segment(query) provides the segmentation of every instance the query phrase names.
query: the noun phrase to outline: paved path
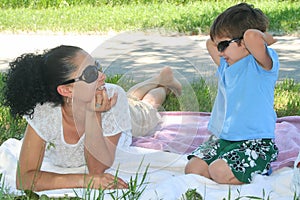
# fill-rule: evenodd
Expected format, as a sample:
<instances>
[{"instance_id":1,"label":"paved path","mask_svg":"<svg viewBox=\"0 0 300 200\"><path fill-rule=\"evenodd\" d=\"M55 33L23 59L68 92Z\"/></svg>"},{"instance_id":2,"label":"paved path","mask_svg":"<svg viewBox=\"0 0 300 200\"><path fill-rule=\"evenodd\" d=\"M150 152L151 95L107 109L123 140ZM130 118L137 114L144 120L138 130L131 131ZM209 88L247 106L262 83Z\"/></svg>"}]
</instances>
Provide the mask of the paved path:
<instances>
[{"instance_id":1,"label":"paved path","mask_svg":"<svg viewBox=\"0 0 300 200\"><path fill-rule=\"evenodd\" d=\"M121 74L133 76L137 79L142 78L147 74L156 72L158 68L168 65L175 69L176 76L180 78L184 81L190 81L200 77L212 80L213 75L216 67L212 62L205 48L205 42L208 36L165 36L164 34L136 32L134 33L111 34L105 35L90 35L28 34L10 34L0 33L0 70L6 70L9 62L14 58L24 53L47 49L63 44L80 46L95 57L100 59L108 74ZM300 38L289 36L276 37L279 41L272 46L279 54L281 64L279 80L286 78L292 78L300 83Z\"/></svg>"}]
</instances>

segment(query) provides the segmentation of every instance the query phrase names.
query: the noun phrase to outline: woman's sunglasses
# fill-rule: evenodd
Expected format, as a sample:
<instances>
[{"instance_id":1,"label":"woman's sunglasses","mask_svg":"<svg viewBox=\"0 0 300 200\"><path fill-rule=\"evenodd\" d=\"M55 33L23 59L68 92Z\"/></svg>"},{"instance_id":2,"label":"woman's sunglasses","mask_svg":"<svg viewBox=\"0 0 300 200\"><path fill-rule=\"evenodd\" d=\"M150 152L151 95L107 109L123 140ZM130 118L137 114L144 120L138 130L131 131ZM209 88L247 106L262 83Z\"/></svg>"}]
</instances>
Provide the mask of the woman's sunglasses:
<instances>
[{"instance_id":1,"label":"woman's sunglasses","mask_svg":"<svg viewBox=\"0 0 300 200\"><path fill-rule=\"evenodd\" d=\"M103 69L101 65L100 66L100 62L96 60L95 63L95 65L91 65L87 66L79 77L62 82L61 85L64 85L72 83L79 81L83 81L87 83L91 83L97 80L99 75L99 72L103 73Z\"/></svg>"},{"instance_id":2,"label":"woman's sunglasses","mask_svg":"<svg viewBox=\"0 0 300 200\"><path fill-rule=\"evenodd\" d=\"M217 48L219 52L221 52L225 51L225 50L230 44L231 43L241 41L239 40L243 39L242 37L240 38L236 38L229 40L222 41L218 43Z\"/></svg>"}]
</instances>

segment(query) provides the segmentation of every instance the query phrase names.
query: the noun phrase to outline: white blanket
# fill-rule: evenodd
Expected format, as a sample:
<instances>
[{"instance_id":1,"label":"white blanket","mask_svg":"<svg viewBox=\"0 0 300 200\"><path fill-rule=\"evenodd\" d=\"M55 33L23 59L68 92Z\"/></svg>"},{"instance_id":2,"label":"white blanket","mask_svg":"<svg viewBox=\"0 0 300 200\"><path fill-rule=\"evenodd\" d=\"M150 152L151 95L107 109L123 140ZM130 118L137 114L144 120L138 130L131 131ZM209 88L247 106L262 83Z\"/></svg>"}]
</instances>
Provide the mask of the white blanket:
<instances>
[{"instance_id":1,"label":"white blanket","mask_svg":"<svg viewBox=\"0 0 300 200\"><path fill-rule=\"evenodd\" d=\"M145 190L142 195L141 199L153 199L174 200L182 198L182 195L189 189L196 189L206 200L229 199L234 199L243 196L254 196L267 199L267 198L279 200L286 200L293 199L294 193L291 186L293 172L292 168L286 167L275 171L269 176L255 175L253 183L245 185L239 186L220 185L206 178L196 175L186 175L182 172L187 161L186 155L183 155L138 147L131 147L124 151L118 151L114 165L108 172L115 174L118 169L119 176L128 181L139 172L138 179L142 178L148 164L150 164L146 178L147 185ZM0 146L0 171L3 175L1 181L10 192L21 194L15 187L15 181L17 162L21 144L21 140L9 139ZM66 195L84 197L86 189L63 189L59 190L51 190L37 193L40 194L45 194L52 197L57 197ZM48 170L56 172L66 173L71 172L73 173L86 172L86 167L64 169L51 165L50 161L45 158L42 168ZM106 194L104 199L112 199L110 195ZM93 191L91 195L97 195L97 191ZM119 194L122 194L122 191L114 191Z\"/></svg>"}]
</instances>

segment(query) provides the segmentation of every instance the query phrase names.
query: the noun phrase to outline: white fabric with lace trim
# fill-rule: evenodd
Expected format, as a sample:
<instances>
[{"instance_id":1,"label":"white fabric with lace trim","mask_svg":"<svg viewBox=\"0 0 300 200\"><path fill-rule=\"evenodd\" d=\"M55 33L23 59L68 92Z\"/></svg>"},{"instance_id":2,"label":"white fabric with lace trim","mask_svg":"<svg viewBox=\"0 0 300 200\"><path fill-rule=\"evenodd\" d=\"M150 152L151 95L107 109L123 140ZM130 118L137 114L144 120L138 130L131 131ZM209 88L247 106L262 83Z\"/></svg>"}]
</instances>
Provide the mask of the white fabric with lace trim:
<instances>
[{"instance_id":1,"label":"white fabric with lace trim","mask_svg":"<svg viewBox=\"0 0 300 200\"><path fill-rule=\"evenodd\" d=\"M46 141L46 148L45 157L48 157L53 164L62 167L77 167L85 165L84 150L84 134L80 139L77 144L67 144L64 139L62 124L62 117L61 106L53 107L52 104L46 103L35 107L33 118L25 117L27 121L34 129L41 138ZM118 144L118 148L128 147L131 143L132 136L131 133L131 122L127 98L124 90L119 86L111 84L105 84L109 98L116 92L118 93L118 99L116 105L106 112L102 112L102 120L103 134L106 136L111 136L123 132Z\"/></svg>"}]
</instances>

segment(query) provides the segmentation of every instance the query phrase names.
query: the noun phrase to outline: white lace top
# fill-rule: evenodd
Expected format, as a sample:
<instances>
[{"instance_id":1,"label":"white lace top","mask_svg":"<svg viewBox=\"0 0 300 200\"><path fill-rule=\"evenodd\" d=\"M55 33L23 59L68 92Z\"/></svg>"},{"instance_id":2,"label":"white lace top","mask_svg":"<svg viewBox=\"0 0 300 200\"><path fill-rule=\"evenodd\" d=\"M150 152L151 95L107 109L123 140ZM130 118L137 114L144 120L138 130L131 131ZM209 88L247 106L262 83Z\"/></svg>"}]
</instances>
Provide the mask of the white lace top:
<instances>
[{"instance_id":1,"label":"white lace top","mask_svg":"<svg viewBox=\"0 0 300 200\"><path fill-rule=\"evenodd\" d=\"M48 157L54 165L65 167L78 167L85 164L84 151L84 134L80 139L77 144L67 144L64 139L62 123L62 114L60 106L54 107L48 103L41 105L37 105L34 111L33 119L25 117L27 121L42 139L46 141L46 148L45 157ZM114 91L117 91L118 95L118 99L116 105L106 112L102 113L102 120L103 134L106 136L111 136L122 132L122 134L118 144L118 148L130 146L132 137L131 132L131 121L128 103L125 91L119 86L107 83L106 86L109 98L113 95Z\"/></svg>"}]
</instances>

